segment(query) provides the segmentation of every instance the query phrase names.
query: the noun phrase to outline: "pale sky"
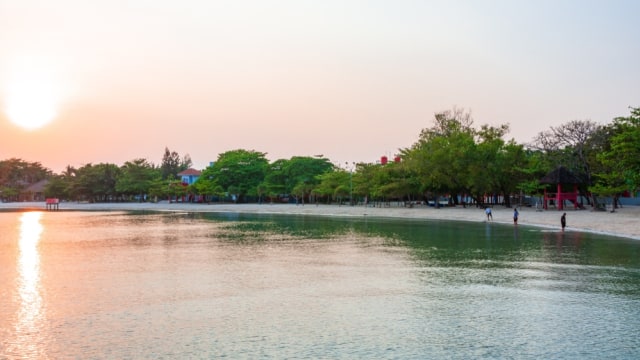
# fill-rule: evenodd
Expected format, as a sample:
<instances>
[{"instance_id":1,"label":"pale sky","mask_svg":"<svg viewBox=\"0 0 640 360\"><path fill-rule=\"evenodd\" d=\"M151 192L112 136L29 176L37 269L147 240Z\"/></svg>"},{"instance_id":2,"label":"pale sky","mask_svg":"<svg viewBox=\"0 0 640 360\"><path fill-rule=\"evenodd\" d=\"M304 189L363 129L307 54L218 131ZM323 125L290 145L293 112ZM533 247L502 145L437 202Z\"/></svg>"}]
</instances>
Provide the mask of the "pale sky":
<instances>
[{"instance_id":1,"label":"pale sky","mask_svg":"<svg viewBox=\"0 0 640 360\"><path fill-rule=\"evenodd\" d=\"M422 128L431 127L434 113L456 107L470 110L477 125L510 123L510 137L524 144L539 132L575 119L609 123L613 117L629 115L629 106L640 107L640 1L486 0L469 1L243 0L218 1L104 0L0 0L0 160L16 157L28 161L38 161L56 173L70 166L104 162L119 164L141 157L159 165L166 146L181 155L190 154L196 168L202 169L220 153L238 148L266 152L268 160L322 154L336 164L374 161L415 143ZM49 121L46 125L28 131L14 123Z\"/></svg>"}]
</instances>

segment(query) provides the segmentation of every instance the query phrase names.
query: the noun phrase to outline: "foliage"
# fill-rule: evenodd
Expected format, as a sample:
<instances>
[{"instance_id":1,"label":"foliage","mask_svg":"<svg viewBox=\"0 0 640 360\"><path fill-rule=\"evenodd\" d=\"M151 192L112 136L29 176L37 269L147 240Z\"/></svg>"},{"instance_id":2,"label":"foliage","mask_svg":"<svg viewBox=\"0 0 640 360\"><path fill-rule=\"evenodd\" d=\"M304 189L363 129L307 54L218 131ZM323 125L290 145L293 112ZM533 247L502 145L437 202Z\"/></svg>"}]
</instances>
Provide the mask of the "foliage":
<instances>
[{"instance_id":1,"label":"foliage","mask_svg":"<svg viewBox=\"0 0 640 360\"><path fill-rule=\"evenodd\" d=\"M192 164L192 160L188 154L181 158L179 154L175 151L170 151L167 146L165 149L160 168L161 174L163 180L174 180L178 178L177 174L189 168Z\"/></svg>"},{"instance_id":2,"label":"foliage","mask_svg":"<svg viewBox=\"0 0 640 360\"><path fill-rule=\"evenodd\" d=\"M205 189L214 189L219 188L242 199L248 194L257 194L257 187L263 182L268 162L264 153L240 149L225 152L219 155L217 161L203 171L200 177L196 182L196 188Z\"/></svg>"},{"instance_id":3,"label":"foliage","mask_svg":"<svg viewBox=\"0 0 640 360\"><path fill-rule=\"evenodd\" d=\"M68 187L63 176L59 175L55 175L50 178L48 183L45 187L44 192L45 197L50 198L69 199Z\"/></svg>"},{"instance_id":4,"label":"foliage","mask_svg":"<svg viewBox=\"0 0 640 360\"><path fill-rule=\"evenodd\" d=\"M165 148L162 164L157 167L145 159L134 159L120 166L107 163L85 165L77 169L70 166L56 176L36 162L32 163L14 158L0 161L0 198L4 201L17 201L26 187L44 179L50 180L44 191L46 196L89 201L122 201L148 198L179 198L191 193L203 194L207 200L231 196L237 201L246 201L248 196L256 196L258 200L291 195L302 201L343 201L347 199L372 201L411 200L451 195L454 203L459 195L471 196L480 204L487 195L503 195L506 206L510 206L510 196L520 193L538 194L544 189L538 180L560 164L583 178L586 186L581 190L595 195L617 197L626 191L636 191L640 186L640 108L632 108L629 116L615 118L610 124L603 126L590 121L575 120L539 133L527 147L505 138L509 130L509 125L475 127L470 113L456 108L435 114L431 126L422 130L417 141L408 148L400 149L401 162L385 164L356 164L352 172L335 166L326 158L297 156L268 163L264 153L240 149L221 153L214 164L205 169L195 183L186 188L177 178L177 174L192 165L188 154L181 158L178 153Z\"/></svg>"},{"instance_id":5,"label":"foliage","mask_svg":"<svg viewBox=\"0 0 640 360\"><path fill-rule=\"evenodd\" d=\"M38 162L29 162L16 158L4 160L0 160L0 199L7 201L17 201L21 191L30 185L51 177L52 173L49 169L45 168Z\"/></svg>"},{"instance_id":6,"label":"foliage","mask_svg":"<svg viewBox=\"0 0 640 360\"><path fill-rule=\"evenodd\" d=\"M289 181L287 178L286 171L288 160L283 159L279 159L268 165L266 170L264 182L260 186L269 197L274 198L281 194L287 194L291 192L286 188Z\"/></svg>"},{"instance_id":7,"label":"foliage","mask_svg":"<svg viewBox=\"0 0 640 360\"><path fill-rule=\"evenodd\" d=\"M440 194L469 194L480 203L484 194L510 191L514 186L510 167L513 163L517 163L515 154L519 151L512 141L507 148L502 137L508 132L508 126L493 127L485 125L478 130L474 128L471 115L459 109L436 114L433 127L422 130L419 140L412 147L402 150L403 157L406 161L409 168L419 177L421 188L425 193L430 192L436 197Z\"/></svg>"},{"instance_id":8,"label":"foliage","mask_svg":"<svg viewBox=\"0 0 640 360\"><path fill-rule=\"evenodd\" d=\"M295 156L288 160L283 159L277 160L271 165L266 168L265 180L262 186L265 192L274 196L280 194L292 194L303 198L302 201L309 196L314 188L320 183L319 176L333 170L333 166L328 159L321 157L305 157Z\"/></svg>"},{"instance_id":9,"label":"foliage","mask_svg":"<svg viewBox=\"0 0 640 360\"><path fill-rule=\"evenodd\" d=\"M349 186L350 176L349 172L343 169L335 169L334 171L328 172L318 176L319 184L314 189L314 193L319 196L334 200L340 201L349 196Z\"/></svg>"},{"instance_id":10,"label":"foliage","mask_svg":"<svg viewBox=\"0 0 640 360\"><path fill-rule=\"evenodd\" d=\"M602 148L598 154L597 159L601 165L600 171L596 174L598 181L591 189L594 193L601 195L618 197L622 192L628 190L636 191L640 186L640 108L632 108L630 117L617 117L613 122L605 128L606 143L608 146Z\"/></svg>"},{"instance_id":11,"label":"foliage","mask_svg":"<svg viewBox=\"0 0 640 360\"><path fill-rule=\"evenodd\" d=\"M551 127L549 130L538 133L533 142L532 147L541 151L547 158L552 167L563 166L582 178L585 184L589 185L593 185L593 173L592 169L596 166L596 155L599 149L601 141L600 135L602 135L601 126L594 122L589 120L573 120L556 127Z\"/></svg>"},{"instance_id":12,"label":"foliage","mask_svg":"<svg viewBox=\"0 0 640 360\"><path fill-rule=\"evenodd\" d=\"M540 150L523 149L522 148L524 160L523 159L524 164L518 167L517 169L522 176L522 179L515 188L525 194L536 195L542 194L545 186L538 181L547 174L551 170L551 166L545 161L544 155Z\"/></svg>"},{"instance_id":13,"label":"foliage","mask_svg":"<svg viewBox=\"0 0 640 360\"><path fill-rule=\"evenodd\" d=\"M145 159L133 159L135 160L125 162L121 169L120 173L117 179L115 189L118 193L129 196L134 195L138 195L141 202L145 194L148 194L152 184L161 177L160 172L150 163Z\"/></svg>"},{"instance_id":14,"label":"foliage","mask_svg":"<svg viewBox=\"0 0 640 360\"><path fill-rule=\"evenodd\" d=\"M77 169L72 186L70 190L70 196L77 200L84 200L92 202L103 202L117 200L116 181L122 170L117 165L108 163L101 163L96 165L89 164Z\"/></svg>"}]
</instances>

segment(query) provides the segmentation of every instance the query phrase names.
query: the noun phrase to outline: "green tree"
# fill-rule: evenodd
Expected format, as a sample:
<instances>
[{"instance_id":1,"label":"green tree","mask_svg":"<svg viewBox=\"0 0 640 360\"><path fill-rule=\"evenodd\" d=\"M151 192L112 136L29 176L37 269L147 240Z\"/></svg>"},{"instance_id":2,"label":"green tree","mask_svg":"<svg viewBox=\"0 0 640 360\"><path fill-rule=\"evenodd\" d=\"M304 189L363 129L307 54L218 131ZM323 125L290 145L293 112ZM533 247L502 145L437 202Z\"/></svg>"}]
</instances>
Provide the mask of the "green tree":
<instances>
[{"instance_id":1,"label":"green tree","mask_svg":"<svg viewBox=\"0 0 640 360\"><path fill-rule=\"evenodd\" d=\"M350 190L349 184L350 178L350 173L343 169L336 169L333 171L327 172L318 176L319 184L315 186L314 191L318 196L325 197L329 200L335 200L341 203L343 199L348 198Z\"/></svg>"},{"instance_id":2,"label":"green tree","mask_svg":"<svg viewBox=\"0 0 640 360\"><path fill-rule=\"evenodd\" d=\"M518 184L517 189L526 194L537 195L541 195L545 186L538 181L547 174L552 168L541 151L530 149L523 149L524 165L519 167L518 170L522 173L523 179Z\"/></svg>"},{"instance_id":3,"label":"green tree","mask_svg":"<svg viewBox=\"0 0 640 360\"><path fill-rule=\"evenodd\" d=\"M17 201L21 191L30 185L42 180L47 179L52 176L52 172L48 169L44 167L38 162L30 162L15 158L0 161L0 199L12 201Z\"/></svg>"},{"instance_id":4,"label":"green tree","mask_svg":"<svg viewBox=\"0 0 640 360\"><path fill-rule=\"evenodd\" d=\"M69 185L65 179L62 175L53 175L49 180L47 184L44 189L44 194L46 198L50 198L67 199L69 198L69 193L68 191Z\"/></svg>"},{"instance_id":5,"label":"green tree","mask_svg":"<svg viewBox=\"0 0 640 360\"><path fill-rule=\"evenodd\" d=\"M630 117L619 117L614 120L614 126L619 129L611 139L611 150L608 156L610 160L614 161L618 159L619 165L623 176L630 186L630 189L634 191L640 187L640 108L632 108Z\"/></svg>"},{"instance_id":6,"label":"green tree","mask_svg":"<svg viewBox=\"0 0 640 360\"><path fill-rule=\"evenodd\" d=\"M436 114L433 127L422 130L418 141L410 148L401 150L402 156L407 165L411 169L411 173L416 175L424 192L433 192L435 198L444 193L464 193L471 194L472 190L469 184L471 165L476 153L475 132L470 114L457 109Z\"/></svg>"},{"instance_id":7,"label":"green tree","mask_svg":"<svg viewBox=\"0 0 640 360\"><path fill-rule=\"evenodd\" d=\"M213 182L213 186L219 186L227 192L237 196L237 201L243 202L247 194L257 194L257 187L264 181L265 173L268 163L264 153L239 149L225 152L219 155L217 160L214 165L206 168L202 173L200 178L204 178Z\"/></svg>"},{"instance_id":8,"label":"green tree","mask_svg":"<svg viewBox=\"0 0 640 360\"><path fill-rule=\"evenodd\" d=\"M288 179L287 174L287 166L288 160L284 159L279 159L268 165L266 169L265 176L262 186L266 194L273 199L279 195L291 193L287 188Z\"/></svg>"},{"instance_id":9,"label":"green tree","mask_svg":"<svg viewBox=\"0 0 640 360\"><path fill-rule=\"evenodd\" d=\"M503 138L508 133L508 126L494 127L484 125L478 133L477 138L475 158L469 163L472 169L469 173L469 187L479 196L484 193L499 194L503 196L506 207L511 207L511 195L517 193L520 184L528 179L525 172L520 169L526 168L526 155L523 146L518 144L513 140L505 142Z\"/></svg>"},{"instance_id":10,"label":"green tree","mask_svg":"<svg viewBox=\"0 0 640 360\"><path fill-rule=\"evenodd\" d=\"M311 192L320 181L318 176L330 171L335 167L330 163L328 159L321 157L307 157L295 156L288 160L278 160L268 167L265 178L265 189L277 190L279 194L295 194L303 203L311 200L309 199Z\"/></svg>"},{"instance_id":11,"label":"green tree","mask_svg":"<svg viewBox=\"0 0 640 360\"><path fill-rule=\"evenodd\" d=\"M167 198L169 195L168 186L168 181L161 179L161 175L150 182L149 186L148 193L151 198L153 202L157 202L160 199Z\"/></svg>"},{"instance_id":12,"label":"green tree","mask_svg":"<svg viewBox=\"0 0 640 360\"><path fill-rule=\"evenodd\" d=\"M299 197L309 199L312 191L319 182L317 176L333 170L334 165L330 163L328 159L321 157L305 157L295 156L288 160L284 159L280 159L275 161L266 168L265 178L262 189L271 196L276 196L279 194L293 194Z\"/></svg>"},{"instance_id":13,"label":"green tree","mask_svg":"<svg viewBox=\"0 0 640 360\"><path fill-rule=\"evenodd\" d=\"M364 198L366 203L376 199L373 195L376 184L375 179L379 178L378 174L382 169L382 165L378 164L372 164L360 163L356 165L356 170L352 176L351 183L352 181L352 190L355 196L360 198Z\"/></svg>"},{"instance_id":14,"label":"green tree","mask_svg":"<svg viewBox=\"0 0 640 360\"><path fill-rule=\"evenodd\" d=\"M478 203L483 203L485 195L503 194L508 207L510 195L516 191L518 185L526 179L525 174L518 169L526 165L526 157L523 147L512 140L505 142L504 137L508 132L509 126L504 124L497 127L484 125L477 129L473 127L473 121L470 114L458 109L435 114L434 126L422 130L418 141L409 148L400 150L409 170L407 174L410 186L418 182L423 192L432 196L436 200L440 195L449 194L453 195L460 194L469 195ZM453 196L452 200L457 203L457 197Z\"/></svg>"},{"instance_id":15,"label":"green tree","mask_svg":"<svg viewBox=\"0 0 640 360\"><path fill-rule=\"evenodd\" d=\"M421 185L418 178L411 173L411 168L406 164L402 162L398 163L394 162L379 166L376 179L375 190L376 195L384 201L389 201L393 199L404 202L413 200L420 195Z\"/></svg>"},{"instance_id":16,"label":"green tree","mask_svg":"<svg viewBox=\"0 0 640 360\"><path fill-rule=\"evenodd\" d=\"M102 163L95 165L89 164L85 165L77 170L74 182L71 187L71 195L78 200L87 200L91 202L101 202L112 201L116 199L118 194L115 186L121 170L117 165L108 163Z\"/></svg>"},{"instance_id":17,"label":"green tree","mask_svg":"<svg viewBox=\"0 0 640 360\"><path fill-rule=\"evenodd\" d=\"M635 191L640 187L640 108L632 108L630 117L619 117L614 119L613 123L604 128L605 136L608 140L596 157L600 164L600 168L596 175L596 183L589 189L596 194L606 196L611 196L614 198L613 205L616 206L617 200L621 193L628 190Z\"/></svg>"},{"instance_id":18,"label":"green tree","mask_svg":"<svg viewBox=\"0 0 640 360\"><path fill-rule=\"evenodd\" d=\"M168 147L165 147L165 149L160 167L162 179L165 180L173 180L177 179L177 174L189 168L192 164L191 158L188 154L181 158L179 154L175 151L170 151Z\"/></svg>"},{"instance_id":19,"label":"green tree","mask_svg":"<svg viewBox=\"0 0 640 360\"><path fill-rule=\"evenodd\" d=\"M119 193L130 196L135 195L139 195L139 201L143 200L145 194L148 194L153 182L161 177L160 172L149 162L145 159L140 158L125 162L125 163L121 168L121 170L116 182L115 190Z\"/></svg>"},{"instance_id":20,"label":"green tree","mask_svg":"<svg viewBox=\"0 0 640 360\"><path fill-rule=\"evenodd\" d=\"M179 180L165 180L164 183L165 189L165 194L169 196L170 203L174 198L177 203L181 198L184 198L188 193L188 187Z\"/></svg>"}]
</instances>

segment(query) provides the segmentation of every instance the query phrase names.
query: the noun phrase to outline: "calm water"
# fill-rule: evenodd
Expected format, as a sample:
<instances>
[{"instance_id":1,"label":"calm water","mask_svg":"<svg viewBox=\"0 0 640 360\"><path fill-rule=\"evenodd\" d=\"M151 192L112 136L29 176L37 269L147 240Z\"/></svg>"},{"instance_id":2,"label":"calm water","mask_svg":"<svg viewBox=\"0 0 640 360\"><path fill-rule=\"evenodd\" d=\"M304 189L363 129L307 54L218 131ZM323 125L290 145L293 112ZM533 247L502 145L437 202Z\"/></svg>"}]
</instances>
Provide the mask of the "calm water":
<instances>
[{"instance_id":1,"label":"calm water","mask_svg":"<svg viewBox=\"0 0 640 360\"><path fill-rule=\"evenodd\" d=\"M208 214L94 212L0 212L0 358L48 359L85 358L127 359L246 358L442 359L497 358L533 359L640 358L640 242L575 232L564 233L495 224L366 219Z\"/></svg>"}]
</instances>

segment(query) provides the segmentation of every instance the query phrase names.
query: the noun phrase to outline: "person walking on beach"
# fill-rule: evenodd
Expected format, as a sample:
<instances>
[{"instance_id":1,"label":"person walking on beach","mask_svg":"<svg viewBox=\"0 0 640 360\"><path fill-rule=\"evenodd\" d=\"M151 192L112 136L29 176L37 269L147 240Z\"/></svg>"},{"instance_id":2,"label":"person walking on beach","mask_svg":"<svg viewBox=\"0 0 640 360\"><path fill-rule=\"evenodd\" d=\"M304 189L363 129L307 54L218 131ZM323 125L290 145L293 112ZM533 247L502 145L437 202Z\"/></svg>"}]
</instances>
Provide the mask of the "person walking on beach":
<instances>
[{"instance_id":1,"label":"person walking on beach","mask_svg":"<svg viewBox=\"0 0 640 360\"><path fill-rule=\"evenodd\" d=\"M564 232L566 225L566 213L562 213L564 214L562 215L560 220L561 222L562 231Z\"/></svg>"},{"instance_id":2,"label":"person walking on beach","mask_svg":"<svg viewBox=\"0 0 640 360\"><path fill-rule=\"evenodd\" d=\"M493 220L492 219L492 212L490 207L486 207L485 212L487 217L487 221Z\"/></svg>"},{"instance_id":3,"label":"person walking on beach","mask_svg":"<svg viewBox=\"0 0 640 360\"><path fill-rule=\"evenodd\" d=\"M514 224L515 225L517 225L519 212L518 213L517 208L514 208L513 218Z\"/></svg>"}]
</instances>

